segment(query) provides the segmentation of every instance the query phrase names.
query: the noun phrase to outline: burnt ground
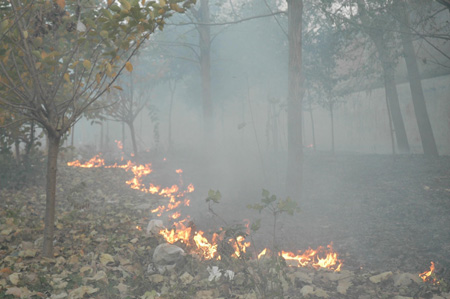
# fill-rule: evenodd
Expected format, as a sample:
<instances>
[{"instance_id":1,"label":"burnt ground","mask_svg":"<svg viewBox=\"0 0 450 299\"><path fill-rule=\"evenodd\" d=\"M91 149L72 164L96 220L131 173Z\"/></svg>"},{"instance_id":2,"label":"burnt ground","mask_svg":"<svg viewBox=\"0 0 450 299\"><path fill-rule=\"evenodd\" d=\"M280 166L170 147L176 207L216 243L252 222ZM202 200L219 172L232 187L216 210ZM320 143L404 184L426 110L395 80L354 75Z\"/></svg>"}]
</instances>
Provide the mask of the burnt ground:
<instances>
[{"instance_id":1,"label":"burnt ground","mask_svg":"<svg viewBox=\"0 0 450 299\"><path fill-rule=\"evenodd\" d=\"M280 248L292 251L325 246L333 241L333 248L339 253L346 266L352 269L364 268L376 271L394 271L418 272L429 267L430 261L434 261L449 269L450 265L450 157L441 157L437 160L426 159L421 155L398 155L394 158L389 155L373 155L339 154L332 156L328 154L310 152L305 154L304 177L304 192L299 203L302 212L293 216L281 216L277 224L276 241ZM246 161L239 160L234 163L226 163L213 166L213 171L209 175L200 174L197 167L184 160L180 162L186 168L185 177L191 180L197 188L194 197L202 203L194 206L198 226L224 225L222 221L216 219L208 213L203 200L206 196L208 188L219 189L223 194L222 202L214 207L214 211L230 223L244 219L254 219L260 217L257 212L247 209L246 204L257 203L261 198L261 188L265 188L276 194L283 194L283 171L271 171L272 178L263 178L260 164L256 163L254 169L250 166L246 167ZM273 237L271 215L262 213L265 230L256 233L255 239L260 247L271 246Z\"/></svg>"}]
</instances>

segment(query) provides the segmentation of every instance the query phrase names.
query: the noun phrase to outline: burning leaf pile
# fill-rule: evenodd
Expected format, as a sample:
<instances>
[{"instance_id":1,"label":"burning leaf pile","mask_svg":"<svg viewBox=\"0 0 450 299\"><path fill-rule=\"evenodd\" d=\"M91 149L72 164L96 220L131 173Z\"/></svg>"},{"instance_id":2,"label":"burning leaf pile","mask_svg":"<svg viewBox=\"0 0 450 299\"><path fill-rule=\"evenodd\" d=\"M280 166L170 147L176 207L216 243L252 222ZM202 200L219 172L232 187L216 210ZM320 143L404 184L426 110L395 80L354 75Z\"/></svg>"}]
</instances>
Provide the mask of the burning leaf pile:
<instances>
[{"instance_id":1,"label":"burning leaf pile","mask_svg":"<svg viewBox=\"0 0 450 299\"><path fill-rule=\"evenodd\" d=\"M83 163L78 160L67 163L67 166L85 168L115 168L122 169L133 174L132 178L125 182L131 188L146 193L155 194L169 199L168 203L164 205L160 205L156 208L152 209L151 213L157 217L166 218L171 228L165 228L162 222L157 225L156 230L165 240L168 244L183 244L191 253L205 260L221 260L222 256L219 252L219 244L226 242L233 249L230 255L235 258L240 258L247 254L247 250L252 244L241 234L233 238L225 237L225 230L219 233L215 233L208 239L204 231L196 229L189 216L181 220L181 213L178 208L184 206L189 206L190 201L186 196L195 190L193 184L189 184L184 191L180 191L183 184L182 173L182 169L176 169L175 171L179 176L179 185L163 188L159 185L155 185L151 182L147 187L143 182L145 177L153 172L152 163L144 164L137 164L131 161L121 164L106 165L104 160L100 154ZM316 269L321 268L330 269L336 271L340 271L342 265L337 253L333 251L331 244L325 250L322 246L315 250L309 249L302 253L300 251L296 254L292 252L282 251L278 254L286 260L289 266L298 267L303 267L310 266ZM253 257L259 259L270 252L267 248L258 254L254 253ZM245 235L250 233L247 222L247 231ZM123 163L123 156L121 159Z\"/></svg>"}]
</instances>

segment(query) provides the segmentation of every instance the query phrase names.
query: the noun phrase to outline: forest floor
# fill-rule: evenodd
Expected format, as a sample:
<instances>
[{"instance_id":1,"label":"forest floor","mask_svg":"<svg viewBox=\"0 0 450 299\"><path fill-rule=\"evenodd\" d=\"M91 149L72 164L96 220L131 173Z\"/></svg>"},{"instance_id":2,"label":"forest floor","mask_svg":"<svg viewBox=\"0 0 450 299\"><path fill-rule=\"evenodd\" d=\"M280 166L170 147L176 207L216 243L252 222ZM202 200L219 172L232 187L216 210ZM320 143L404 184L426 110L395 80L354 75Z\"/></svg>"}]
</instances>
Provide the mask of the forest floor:
<instances>
[{"instance_id":1,"label":"forest floor","mask_svg":"<svg viewBox=\"0 0 450 299\"><path fill-rule=\"evenodd\" d=\"M243 161L215 165L208 174L201 170L197 159L186 157L153 162L153 173L144 182L169 186L182 183L175 169L183 168L182 190L191 182L197 190L187 195L192 204L182 210L183 217L188 214L198 229L207 231L263 216L261 229L251 234L252 245L259 251L265 247L273 247L274 237L276 248L295 252L332 244L342 263L341 273L323 269L287 267L278 261L256 262L252 260L203 260L192 255L172 272L161 274L147 272L155 247L165 241L144 231L152 217L150 210L166 203L167 198L130 189L126 182L133 176L122 169L100 168L72 168L61 163L58 174L58 198L54 260L40 257L42 239L45 192L43 187L31 187L20 190L0 190L0 297L71 298L327 298L450 298L450 157L440 157L437 161L414 155L396 156L341 154L334 156L313 152L305 154L304 189L299 201L300 213L278 217L274 236L272 215L248 210L246 205L260 202L263 186L283 198L282 171L255 170L254 166L242 167ZM209 189L220 190L223 198L210 210L205 202ZM429 270L431 260L436 264L435 276L438 282L422 282L418 274ZM213 266L236 273L233 279L222 276L216 280L210 272Z\"/></svg>"}]
</instances>

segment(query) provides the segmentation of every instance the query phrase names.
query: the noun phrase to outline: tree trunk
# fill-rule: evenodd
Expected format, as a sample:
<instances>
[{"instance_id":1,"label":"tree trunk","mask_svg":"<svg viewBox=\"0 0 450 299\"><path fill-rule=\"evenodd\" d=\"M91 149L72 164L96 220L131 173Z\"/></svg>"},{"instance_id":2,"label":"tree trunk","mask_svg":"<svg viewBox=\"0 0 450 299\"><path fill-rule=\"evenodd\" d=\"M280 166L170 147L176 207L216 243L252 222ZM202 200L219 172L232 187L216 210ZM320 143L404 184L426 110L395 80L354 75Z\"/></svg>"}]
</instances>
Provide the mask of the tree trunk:
<instances>
[{"instance_id":1,"label":"tree trunk","mask_svg":"<svg viewBox=\"0 0 450 299\"><path fill-rule=\"evenodd\" d=\"M15 155L16 164L19 165L20 163L21 158L20 151L20 140L16 137L14 141Z\"/></svg>"},{"instance_id":2,"label":"tree trunk","mask_svg":"<svg viewBox=\"0 0 450 299\"><path fill-rule=\"evenodd\" d=\"M104 133L103 122L100 121L100 142L99 146L100 148L100 152L103 152L104 148L104 142L103 144L104 137Z\"/></svg>"},{"instance_id":3,"label":"tree trunk","mask_svg":"<svg viewBox=\"0 0 450 299\"><path fill-rule=\"evenodd\" d=\"M385 88L385 93L386 105L388 113L389 128L391 140L392 154L392 155L395 159L396 152L395 147L395 142L393 125L392 120L392 115L389 103L389 98L387 88Z\"/></svg>"},{"instance_id":4,"label":"tree trunk","mask_svg":"<svg viewBox=\"0 0 450 299\"><path fill-rule=\"evenodd\" d=\"M408 141L405 127L400 107L395 79L395 65L387 52L386 45L382 32L370 32L369 34L375 45L376 46L380 61L382 65L386 97L387 102L388 102L392 120L398 148L400 152L409 153L410 149Z\"/></svg>"},{"instance_id":5,"label":"tree trunk","mask_svg":"<svg viewBox=\"0 0 450 299\"><path fill-rule=\"evenodd\" d=\"M174 96L176 88L176 82L174 79L174 82L169 81L170 97L169 113L168 128L168 141L169 145L168 146L170 152L173 148L172 131L172 114L173 108Z\"/></svg>"},{"instance_id":6,"label":"tree trunk","mask_svg":"<svg viewBox=\"0 0 450 299\"><path fill-rule=\"evenodd\" d=\"M213 130L213 114L211 94L211 80L210 69L211 65L210 58L210 50L211 42L210 29L209 25L198 25L200 53L200 63L202 86L202 97L203 117L203 121L205 142L208 143L211 141ZM209 0L200 0L200 23L209 23L210 19Z\"/></svg>"},{"instance_id":7,"label":"tree trunk","mask_svg":"<svg viewBox=\"0 0 450 299\"><path fill-rule=\"evenodd\" d=\"M288 83L288 105L287 109L288 135L288 152L287 171L286 188L288 195L296 199L300 199L302 188L302 170L303 156L302 133L302 115L301 111L302 105L303 88L302 63L302 24L303 0L288 0L288 30L289 50Z\"/></svg>"},{"instance_id":8,"label":"tree trunk","mask_svg":"<svg viewBox=\"0 0 450 299\"><path fill-rule=\"evenodd\" d=\"M125 153L125 122L122 122L122 152Z\"/></svg>"},{"instance_id":9,"label":"tree trunk","mask_svg":"<svg viewBox=\"0 0 450 299\"><path fill-rule=\"evenodd\" d=\"M30 123L30 129L29 138L25 146L25 153L23 157L23 161L26 168L28 168L30 165L30 156L33 150L34 145L35 141L35 122L33 119Z\"/></svg>"},{"instance_id":10,"label":"tree trunk","mask_svg":"<svg viewBox=\"0 0 450 299\"><path fill-rule=\"evenodd\" d=\"M127 125L129 126L131 138L132 142L133 150L134 157L137 158L138 156L138 150L136 140L136 138L134 124L131 120L131 122L128 122Z\"/></svg>"},{"instance_id":11,"label":"tree trunk","mask_svg":"<svg viewBox=\"0 0 450 299\"><path fill-rule=\"evenodd\" d=\"M399 151L405 153L409 153L410 149L408 141L405 127L400 107L395 79L394 70L392 64L387 63L383 63L383 73L385 88L385 92L387 101L389 105L389 110L391 114L391 117Z\"/></svg>"},{"instance_id":12,"label":"tree trunk","mask_svg":"<svg viewBox=\"0 0 450 299\"><path fill-rule=\"evenodd\" d=\"M74 123L71 128L71 145L73 148L74 144L74 140L75 128L75 123Z\"/></svg>"},{"instance_id":13,"label":"tree trunk","mask_svg":"<svg viewBox=\"0 0 450 299\"><path fill-rule=\"evenodd\" d=\"M332 101L330 101L330 110L331 128L331 133L332 149L332 153L334 156L335 152L335 142L334 125L334 107L333 107L334 105Z\"/></svg>"},{"instance_id":14,"label":"tree trunk","mask_svg":"<svg viewBox=\"0 0 450 299\"><path fill-rule=\"evenodd\" d=\"M407 68L410 87L414 109L422 144L423 149L425 156L434 157L438 157L438 151L428 114L427 110L420 76L410 30L409 19L406 7L402 1L400 8L401 20L401 29L402 33L401 36L403 47L405 60Z\"/></svg>"},{"instance_id":15,"label":"tree trunk","mask_svg":"<svg viewBox=\"0 0 450 299\"><path fill-rule=\"evenodd\" d=\"M57 160L61 137L50 133L48 133L48 137L47 141L48 145L47 173L46 178L46 202L45 217L44 221L45 225L44 231L43 252L43 256L49 258L53 258L53 247L54 231L55 213L56 191Z\"/></svg>"},{"instance_id":16,"label":"tree trunk","mask_svg":"<svg viewBox=\"0 0 450 299\"><path fill-rule=\"evenodd\" d=\"M311 126L312 134L313 146L313 150L316 151L316 147L315 130L314 123L313 112L311 102L310 104L310 108L309 110L310 114Z\"/></svg>"}]
</instances>

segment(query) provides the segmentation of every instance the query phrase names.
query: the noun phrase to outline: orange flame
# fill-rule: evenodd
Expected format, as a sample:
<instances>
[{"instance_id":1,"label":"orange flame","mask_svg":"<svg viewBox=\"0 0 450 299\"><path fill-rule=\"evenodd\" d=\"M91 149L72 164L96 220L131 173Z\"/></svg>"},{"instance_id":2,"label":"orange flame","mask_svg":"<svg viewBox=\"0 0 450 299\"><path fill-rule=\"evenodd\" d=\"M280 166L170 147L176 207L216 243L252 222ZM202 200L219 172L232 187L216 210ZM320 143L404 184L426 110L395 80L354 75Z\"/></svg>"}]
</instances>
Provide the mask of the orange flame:
<instances>
[{"instance_id":1,"label":"orange flame","mask_svg":"<svg viewBox=\"0 0 450 299\"><path fill-rule=\"evenodd\" d=\"M266 255L268 249L266 248L264 249L258 254L257 259L261 259L262 256Z\"/></svg>"},{"instance_id":2,"label":"orange flame","mask_svg":"<svg viewBox=\"0 0 450 299\"><path fill-rule=\"evenodd\" d=\"M115 164L106 166L104 160L98 155L95 156L87 162L82 163L78 160L66 163L69 166L87 168L99 167L110 168L119 168L129 172L133 173L133 177L125 182L131 188L146 193L156 194L170 199L167 204L159 206L150 211L160 217L164 213L173 210L174 211L169 217L172 221L181 218L181 212L174 210L182 205L189 206L190 200L184 196L195 191L193 184L189 184L182 192L177 184L170 187L161 188L161 186L150 183L149 187L144 186L143 179L153 171L150 163L146 164L136 164L129 160L126 164ZM174 228L161 230L160 233L168 243L182 242L189 248L200 255L205 259L222 259L218 253L218 242L224 240L224 234L213 234L211 241L206 238L203 231L193 231L192 227L182 224L188 220L186 219L174 223ZM290 266L294 266L303 267L309 265L315 268L327 268L335 271L339 271L341 267L341 262L337 257L337 253L333 252L331 243L326 251L322 246L315 250L309 249L302 253L295 254L291 252L282 251L280 255L287 261ZM228 243L232 246L234 250L233 257L239 258L244 254L251 245L251 243L246 241L244 236L228 239ZM426 271L420 275L424 281L428 279L434 270L434 264L432 261L430 271ZM246 228L246 233L250 234L250 220L244 220ZM175 169L176 173L180 175L180 187L183 183L181 177L182 169ZM268 250L264 249L258 256L258 259L267 254ZM116 141L118 148L123 150L123 146L120 141ZM142 230L141 226L136 226L136 230Z\"/></svg>"},{"instance_id":3,"label":"orange flame","mask_svg":"<svg viewBox=\"0 0 450 299\"><path fill-rule=\"evenodd\" d=\"M236 257L241 257L241 254L246 253L246 249L252 244L249 242L245 242L245 238L242 236L237 236L237 238L235 239L229 239L229 243L231 244L235 251L233 255L231 256Z\"/></svg>"},{"instance_id":4,"label":"orange flame","mask_svg":"<svg viewBox=\"0 0 450 299\"><path fill-rule=\"evenodd\" d=\"M332 269L337 272L341 270L340 269L342 264L338 257L337 253L332 250L332 244L327 246L329 250L325 250L321 245L318 249L314 250L310 248L303 253L299 252L297 255L291 252L282 251L281 256L287 261L290 266L304 267L310 265L316 269L321 268L325 268Z\"/></svg>"},{"instance_id":5,"label":"orange flame","mask_svg":"<svg viewBox=\"0 0 450 299\"><path fill-rule=\"evenodd\" d=\"M432 260L431 262L430 269L429 271L426 271L420 274L419 275L424 282L430 281L429 282L435 283L437 282L436 278L433 278L432 275L434 274L435 268L435 264Z\"/></svg>"},{"instance_id":6,"label":"orange flame","mask_svg":"<svg viewBox=\"0 0 450 299\"><path fill-rule=\"evenodd\" d=\"M88 161L82 164L79 160L76 160L71 162L67 162L67 165L70 166L84 168L96 168L104 166L105 164L104 160L101 157L100 159L100 154L95 156Z\"/></svg>"},{"instance_id":7,"label":"orange flame","mask_svg":"<svg viewBox=\"0 0 450 299\"><path fill-rule=\"evenodd\" d=\"M177 222L179 223L174 223L175 229L168 230L167 228L163 230L160 231L160 234L164 237L167 242L172 244L178 241L180 241L187 244L189 241L191 234L192 227L187 227L181 222Z\"/></svg>"},{"instance_id":8,"label":"orange flame","mask_svg":"<svg viewBox=\"0 0 450 299\"><path fill-rule=\"evenodd\" d=\"M117 140L115 140L116 143L118 148L121 150L123 150L123 145L121 141Z\"/></svg>"},{"instance_id":9,"label":"orange flame","mask_svg":"<svg viewBox=\"0 0 450 299\"><path fill-rule=\"evenodd\" d=\"M208 260L214 258L217 253L217 250L218 244L216 244L212 245L204 236L203 238L203 233L204 232L200 231L198 233L197 231L193 239L197 247L201 252L203 257Z\"/></svg>"},{"instance_id":10,"label":"orange flame","mask_svg":"<svg viewBox=\"0 0 450 299\"><path fill-rule=\"evenodd\" d=\"M180 212L176 212L174 213L170 216L170 217L175 220L176 219L178 219L181 215L181 213Z\"/></svg>"}]
</instances>

